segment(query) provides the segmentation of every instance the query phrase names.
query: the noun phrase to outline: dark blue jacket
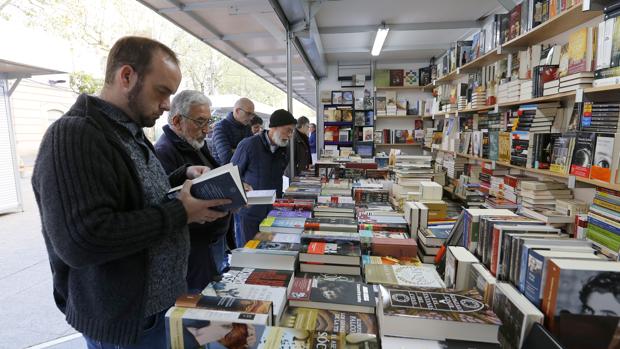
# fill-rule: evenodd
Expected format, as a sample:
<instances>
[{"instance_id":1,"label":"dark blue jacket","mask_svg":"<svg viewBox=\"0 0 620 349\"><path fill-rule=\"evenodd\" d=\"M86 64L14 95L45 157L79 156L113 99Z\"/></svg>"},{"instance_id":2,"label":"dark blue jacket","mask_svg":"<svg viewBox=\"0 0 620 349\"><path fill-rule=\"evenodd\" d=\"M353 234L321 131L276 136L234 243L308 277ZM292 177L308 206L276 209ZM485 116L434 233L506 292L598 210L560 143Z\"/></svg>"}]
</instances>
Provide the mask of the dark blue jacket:
<instances>
[{"instance_id":1,"label":"dark blue jacket","mask_svg":"<svg viewBox=\"0 0 620 349\"><path fill-rule=\"evenodd\" d=\"M245 138L252 136L251 128L248 124L247 126L240 123L234 119L232 112L230 112L225 119L223 119L215 125L213 132L213 158L221 165L229 163L238 144Z\"/></svg>"},{"instance_id":2,"label":"dark blue jacket","mask_svg":"<svg viewBox=\"0 0 620 349\"><path fill-rule=\"evenodd\" d=\"M269 130L265 130L249 138L244 139L239 145L230 162L238 166L242 180L257 190L276 189L277 197L282 197L282 177L289 160L286 147L280 147L273 153L271 152L270 145L267 141L265 135ZM265 217L271 207L268 205L256 205L246 209L242 209L242 214L248 213L252 214L261 215L266 209Z\"/></svg>"},{"instance_id":3,"label":"dark blue jacket","mask_svg":"<svg viewBox=\"0 0 620 349\"><path fill-rule=\"evenodd\" d=\"M312 133L309 137L309 145L311 154L313 154L317 152L316 145L316 129L314 133L313 131Z\"/></svg>"}]
</instances>

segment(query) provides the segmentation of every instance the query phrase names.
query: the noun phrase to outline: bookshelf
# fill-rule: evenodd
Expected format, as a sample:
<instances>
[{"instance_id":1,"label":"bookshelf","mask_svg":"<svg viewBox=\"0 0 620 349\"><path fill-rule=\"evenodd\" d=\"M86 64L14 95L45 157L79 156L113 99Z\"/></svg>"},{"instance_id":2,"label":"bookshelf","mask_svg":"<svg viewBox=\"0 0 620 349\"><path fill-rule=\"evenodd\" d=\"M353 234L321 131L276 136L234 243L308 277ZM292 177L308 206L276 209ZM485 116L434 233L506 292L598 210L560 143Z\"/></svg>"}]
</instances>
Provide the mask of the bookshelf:
<instances>
[{"instance_id":1,"label":"bookshelf","mask_svg":"<svg viewBox=\"0 0 620 349\"><path fill-rule=\"evenodd\" d=\"M459 68L458 69L459 74L471 72L493 63L495 62L504 56L504 54L498 53L498 49L494 49L488 52L466 64Z\"/></svg>"},{"instance_id":2,"label":"bookshelf","mask_svg":"<svg viewBox=\"0 0 620 349\"><path fill-rule=\"evenodd\" d=\"M382 115L380 116L374 116L378 119L421 119L419 118L426 119L430 119L433 117L430 115Z\"/></svg>"},{"instance_id":3,"label":"bookshelf","mask_svg":"<svg viewBox=\"0 0 620 349\"><path fill-rule=\"evenodd\" d=\"M516 106L524 104L540 103L545 102L557 101L569 98L574 98L576 94L575 90L570 92L560 93L552 95L522 100L512 102L498 103L498 107L507 107Z\"/></svg>"},{"instance_id":4,"label":"bookshelf","mask_svg":"<svg viewBox=\"0 0 620 349\"><path fill-rule=\"evenodd\" d=\"M414 146L419 147L423 145L420 143L375 143L376 146L393 146L397 147L408 146Z\"/></svg>"},{"instance_id":5,"label":"bookshelf","mask_svg":"<svg viewBox=\"0 0 620 349\"><path fill-rule=\"evenodd\" d=\"M375 86L375 88L377 91L384 90L424 90L426 86L419 86L415 85L417 86Z\"/></svg>"},{"instance_id":6,"label":"bookshelf","mask_svg":"<svg viewBox=\"0 0 620 349\"><path fill-rule=\"evenodd\" d=\"M497 161L466 154L434 148L424 147L424 149L431 151L436 151L473 160L490 163L494 163L497 165L520 170L527 173L563 179L567 179L573 175L558 173L548 170L528 168L523 167L500 161ZM620 191L620 184L609 183L597 180L575 176L575 181L583 183L608 189Z\"/></svg>"},{"instance_id":7,"label":"bookshelf","mask_svg":"<svg viewBox=\"0 0 620 349\"><path fill-rule=\"evenodd\" d=\"M459 74L456 69L447 74L439 78L438 78L434 81L434 85L438 85L445 84L449 83L459 78Z\"/></svg>"},{"instance_id":8,"label":"bookshelf","mask_svg":"<svg viewBox=\"0 0 620 349\"><path fill-rule=\"evenodd\" d=\"M554 37L578 26L601 15L602 11L593 10L589 11L582 11L582 5L578 4L547 21L539 25L533 29L501 45L501 50L516 48L520 48L533 45Z\"/></svg>"}]
</instances>

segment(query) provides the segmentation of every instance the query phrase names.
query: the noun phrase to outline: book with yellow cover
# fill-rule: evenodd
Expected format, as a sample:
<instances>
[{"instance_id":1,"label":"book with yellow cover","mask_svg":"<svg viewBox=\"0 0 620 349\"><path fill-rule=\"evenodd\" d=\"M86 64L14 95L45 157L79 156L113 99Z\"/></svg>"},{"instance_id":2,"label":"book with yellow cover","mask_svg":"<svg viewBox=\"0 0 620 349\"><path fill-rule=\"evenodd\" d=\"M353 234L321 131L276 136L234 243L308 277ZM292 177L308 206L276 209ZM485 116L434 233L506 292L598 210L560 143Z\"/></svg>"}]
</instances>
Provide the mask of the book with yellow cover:
<instances>
[{"instance_id":1,"label":"book with yellow cover","mask_svg":"<svg viewBox=\"0 0 620 349\"><path fill-rule=\"evenodd\" d=\"M511 137L509 132L500 132L498 138L498 160L501 162L505 162L510 163L511 145Z\"/></svg>"},{"instance_id":2,"label":"book with yellow cover","mask_svg":"<svg viewBox=\"0 0 620 349\"><path fill-rule=\"evenodd\" d=\"M378 330L375 316L371 314L348 312L320 309L297 307L287 307L280 323L281 326L313 331L325 331L335 333L362 333L377 334Z\"/></svg>"}]
</instances>

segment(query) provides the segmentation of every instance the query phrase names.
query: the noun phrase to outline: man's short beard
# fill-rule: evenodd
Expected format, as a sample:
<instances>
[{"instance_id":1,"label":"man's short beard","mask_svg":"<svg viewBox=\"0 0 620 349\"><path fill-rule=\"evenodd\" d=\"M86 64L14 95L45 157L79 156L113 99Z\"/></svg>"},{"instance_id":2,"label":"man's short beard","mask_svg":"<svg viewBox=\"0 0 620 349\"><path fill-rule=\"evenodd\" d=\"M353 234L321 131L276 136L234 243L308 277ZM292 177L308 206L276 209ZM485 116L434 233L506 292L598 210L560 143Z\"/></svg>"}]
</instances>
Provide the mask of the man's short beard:
<instances>
[{"instance_id":1,"label":"man's short beard","mask_svg":"<svg viewBox=\"0 0 620 349\"><path fill-rule=\"evenodd\" d=\"M155 119L148 118L147 116L143 115L144 108L141 104L140 99L140 95L143 89L144 84L143 81L143 77L139 76L135 86L129 91L128 96L128 107L130 111L134 114L137 120L135 120L140 127L151 127L155 125Z\"/></svg>"},{"instance_id":2,"label":"man's short beard","mask_svg":"<svg viewBox=\"0 0 620 349\"><path fill-rule=\"evenodd\" d=\"M172 127L172 130L181 138L185 141L193 148L196 150L201 150L205 143L205 140L200 141L187 137L182 131L178 130L174 127Z\"/></svg>"},{"instance_id":3,"label":"man's short beard","mask_svg":"<svg viewBox=\"0 0 620 349\"><path fill-rule=\"evenodd\" d=\"M289 141L290 140L283 140L280 135L280 132L276 131L273 136L273 140L275 144L281 147L285 147L288 145Z\"/></svg>"}]
</instances>

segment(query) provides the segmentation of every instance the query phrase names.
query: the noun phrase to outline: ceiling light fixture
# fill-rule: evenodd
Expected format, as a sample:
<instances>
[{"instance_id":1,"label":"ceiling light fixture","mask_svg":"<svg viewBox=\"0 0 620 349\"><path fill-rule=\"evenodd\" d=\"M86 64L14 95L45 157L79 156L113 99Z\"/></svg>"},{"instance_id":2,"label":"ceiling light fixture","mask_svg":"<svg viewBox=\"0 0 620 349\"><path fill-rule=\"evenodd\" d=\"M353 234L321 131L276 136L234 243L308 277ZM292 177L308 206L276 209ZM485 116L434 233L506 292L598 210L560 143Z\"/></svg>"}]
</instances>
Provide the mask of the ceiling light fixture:
<instances>
[{"instance_id":1,"label":"ceiling light fixture","mask_svg":"<svg viewBox=\"0 0 620 349\"><path fill-rule=\"evenodd\" d=\"M382 23L381 27L378 28L375 38L371 53L372 56L377 56L379 55L381 51L389 31L389 27L386 26L385 23Z\"/></svg>"}]
</instances>

